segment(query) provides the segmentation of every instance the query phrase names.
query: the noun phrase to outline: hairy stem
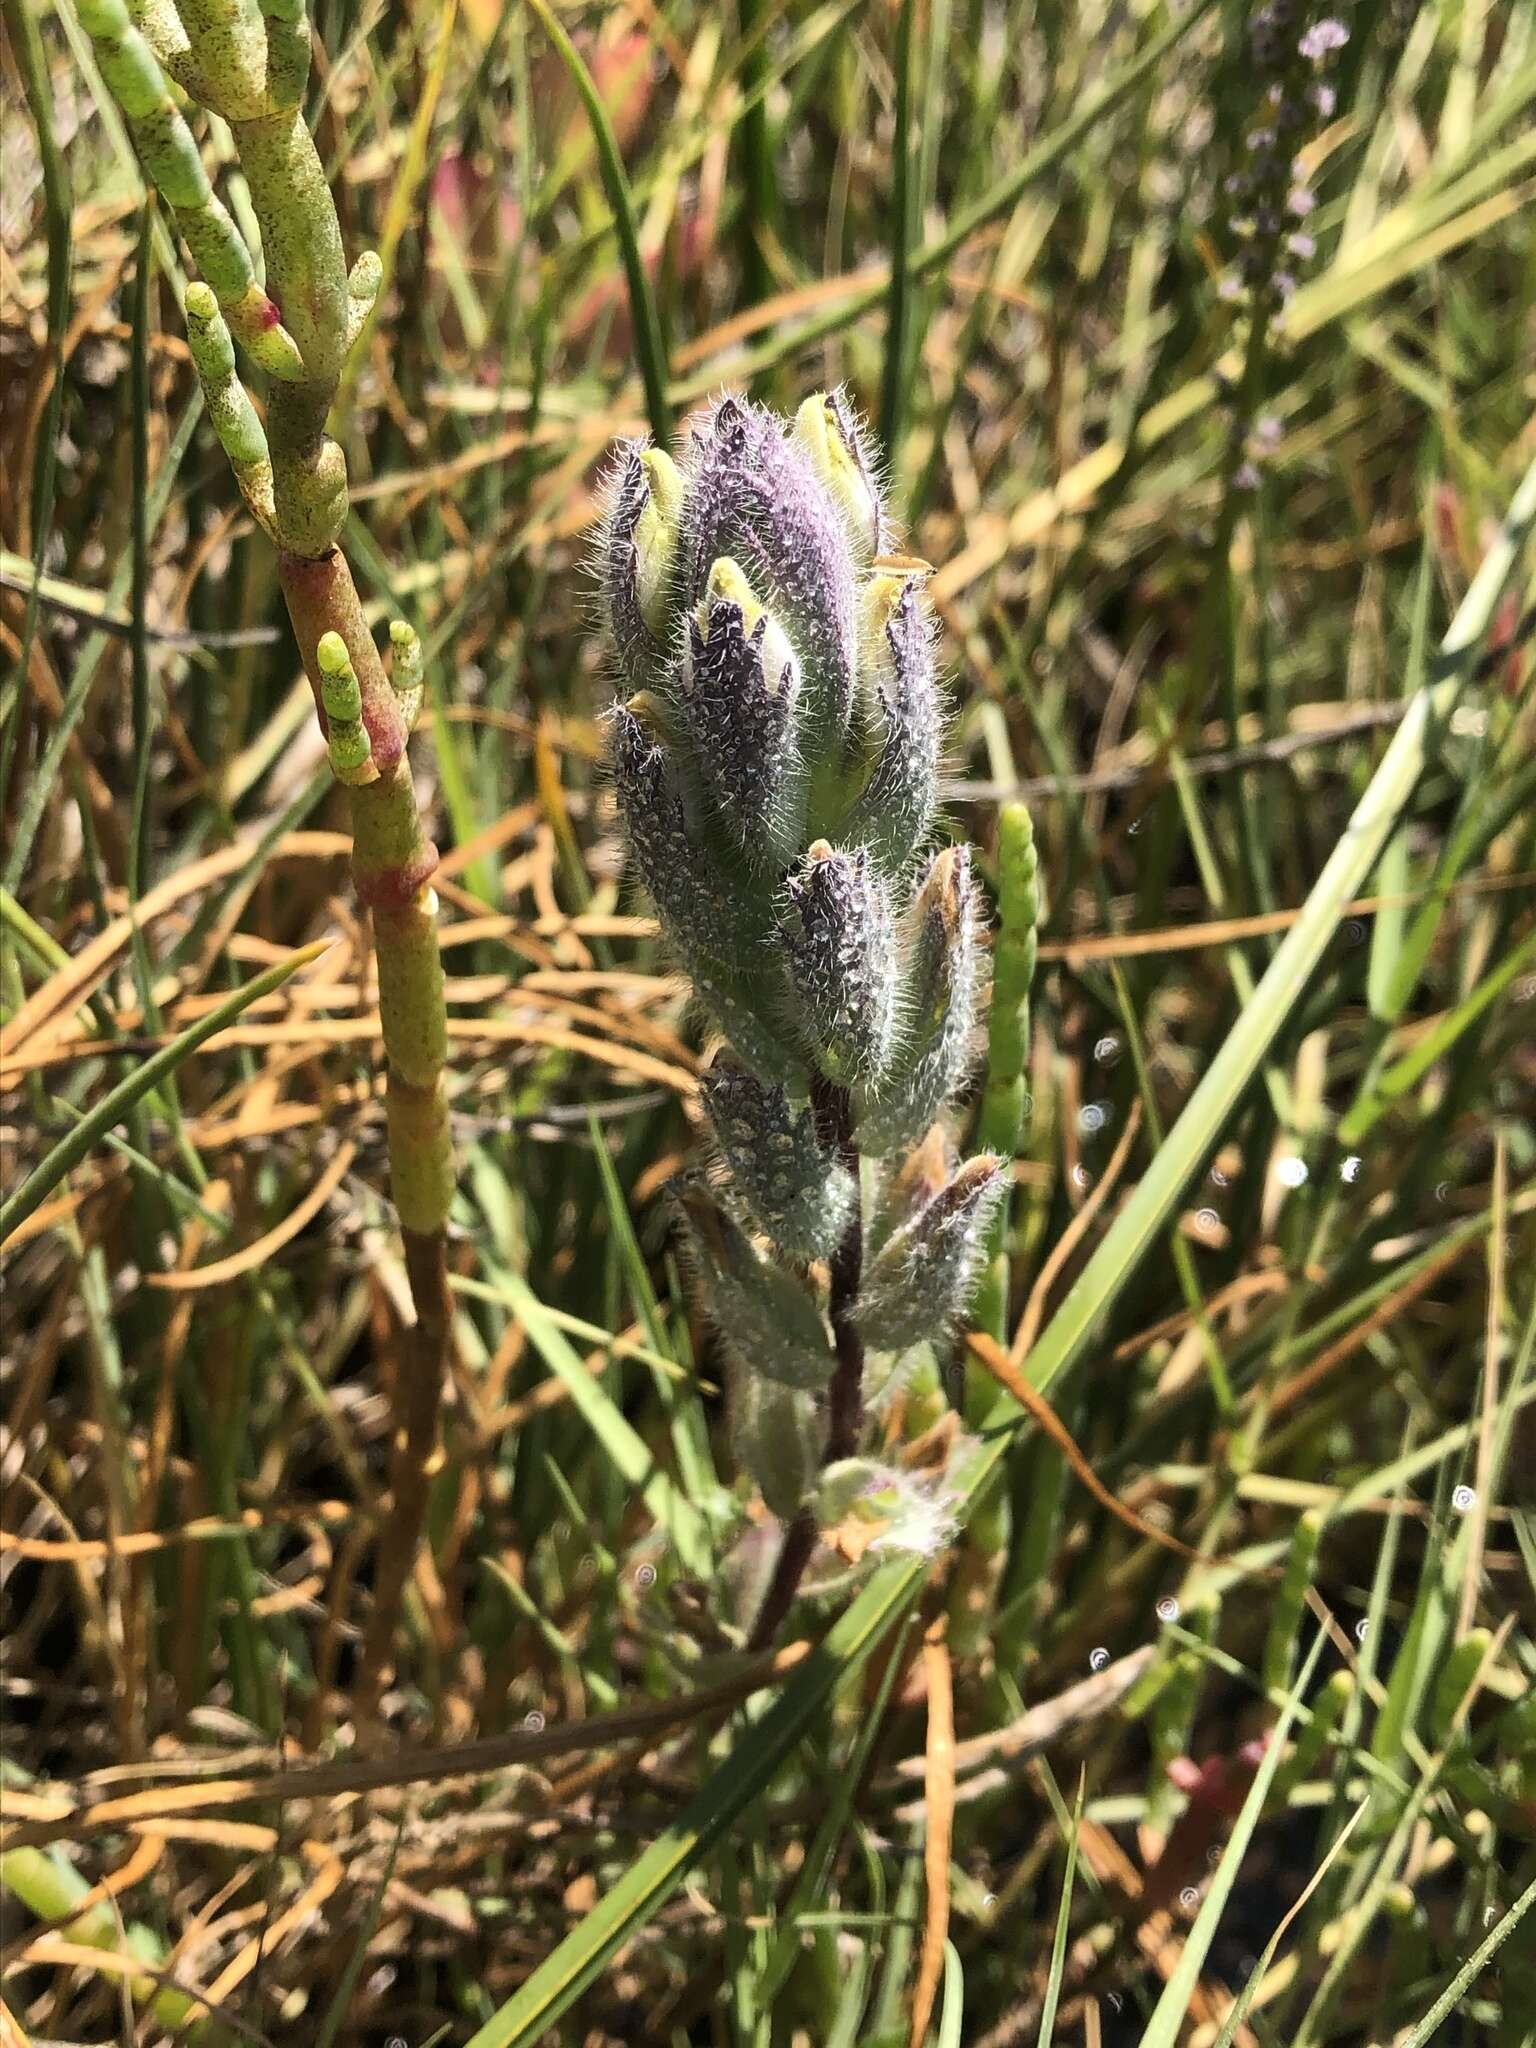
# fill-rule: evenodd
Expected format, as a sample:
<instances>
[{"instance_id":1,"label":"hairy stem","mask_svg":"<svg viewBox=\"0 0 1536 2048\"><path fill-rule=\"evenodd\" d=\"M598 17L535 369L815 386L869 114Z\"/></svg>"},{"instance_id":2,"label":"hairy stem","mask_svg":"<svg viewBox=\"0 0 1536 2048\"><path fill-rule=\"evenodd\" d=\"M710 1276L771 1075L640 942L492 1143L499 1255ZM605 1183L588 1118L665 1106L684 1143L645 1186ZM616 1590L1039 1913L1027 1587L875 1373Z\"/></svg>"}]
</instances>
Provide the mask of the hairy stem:
<instances>
[{"instance_id":1,"label":"hairy stem","mask_svg":"<svg viewBox=\"0 0 1536 2048\"><path fill-rule=\"evenodd\" d=\"M862 1204L857 1206L830 1263L829 1315L832 1326L836 1362L828 1391L828 1431L822 1464L829 1465L856 1453L863 1425L864 1341L852 1312L861 1286L863 1238ZM806 1508L789 1524L773 1576L753 1628L749 1648L757 1652L772 1642L790 1609L814 1551L818 1530L813 1512ZM820 1137L858 1180L859 1157L852 1135L852 1111L848 1091L818 1079L813 1083L812 1098Z\"/></svg>"}]
</instances>

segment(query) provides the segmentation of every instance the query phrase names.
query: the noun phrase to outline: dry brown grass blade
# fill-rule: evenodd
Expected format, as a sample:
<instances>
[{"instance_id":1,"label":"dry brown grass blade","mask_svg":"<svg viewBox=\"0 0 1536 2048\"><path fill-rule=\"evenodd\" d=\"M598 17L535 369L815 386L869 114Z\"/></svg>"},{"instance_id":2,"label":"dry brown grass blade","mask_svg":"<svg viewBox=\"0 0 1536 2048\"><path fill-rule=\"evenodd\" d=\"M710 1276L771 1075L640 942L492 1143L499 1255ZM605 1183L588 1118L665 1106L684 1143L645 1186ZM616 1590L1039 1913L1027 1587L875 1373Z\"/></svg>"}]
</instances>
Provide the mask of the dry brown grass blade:
<instances>
[{"instance_id":1,"label":"dry brown grass blade","mask_svg":"<svg viewBox=\"0 0 1536 2048\"><path fill-rule=\"evenodd\" d=\"M1041 1266L1012 1343L1008 1359L1015 1369L1025 1361L1041 1326L1051 1287L1120 1178L1141 1122L1141 1102L1133 1100L1124 1127L1106 1169Z\"/></svg>"},{"instance_id":2,"label":"dry brown grass blade","mask_svg":"<svg viewBox=\"0 0 1536 2048\"><path fill-rule=\"evenodd\" d=\"M927 1699L927 1736L925 1766L925 1919L918 1974L913 1996L908 2048L924 2048L944 1963L950 1911L950 1867L952 1850L955 1779L955 1750L952 1670L946 1636L946 1619L941 1615L925 1632L922 1653Z\"/></svg>"},{"instance_id":3,"label":"dry brown grass blade","mask_svg":"<svg viewBox=\"0 0 1536 2048\"><path fill-rule=\"evenodd\" d=\"M1075 1475L1100 1504L1137 1535L1187 1560L1208 1564L1211 1560L1138 1515L1104 1486L1064 1425L1044 1397L1025 1379L1002 1348L986 1333L974 1331L967 1334L967 1344L972 1353L1008 1394L1018 1401L1062 1453Z\"/></svg>"},{"instance_id":4,"label":"dry brown grass blade","mask_svg":"<svg viewBox=\"0 0 1536 2048\"><path fill-rule=\"evenodd\" d=\"M145 1275L147 1285L168 1291L185 1293L216 1287L259 1266L267 1258L297 1237L313 1218L321 1212L356 1158L357 1145L345 1142L310 1191L279 1224L242 1249L204 1267Z\"/></svg>"},{"instance_id":5,"label":"dry brown grass blade","mask_svg":"<svg viewBox=\"0 0 1536 2048\"><path fill-rule=\"evenodd\" d=\"M99 1801L84 1800L51 1818L14 1823L0 1838L0 1852L22 1846L43 1846L62 1839L82 1839L105 1830L136 1829L144 1823L256 1803L334 1798L490 1773L559 1756L653 1736L720 1711L785 1678L811 1654L812 1644L802 1640L752 1662L742 1674L671 1701L657 1702L536 1731L520 1730L468 1743L423 1749L391 1757L366 1757L303 1769L276 1770L182 1786L160 1787Z\"/></svg>"},{"instance_id":6,"label":"dry brown grass blade","mask_svg":"<svg viewBox=\"0 0 1536 2048\"><path fill-rule=\"evenodd\" d=\"M32 1036L66 1007L71 1009L97 986L116 958L129 947L135 930L143 930L176 904L249 865L256 852L256 841L247 837L194 861L145 893L134 910L119 915L25 1000L6 1024L6 1049L13 1060ZM268 862L291 858L340 858L351 854L351 837L333 832L297 831L284 835L268 853Z\"/></svg>"}]
</instances>

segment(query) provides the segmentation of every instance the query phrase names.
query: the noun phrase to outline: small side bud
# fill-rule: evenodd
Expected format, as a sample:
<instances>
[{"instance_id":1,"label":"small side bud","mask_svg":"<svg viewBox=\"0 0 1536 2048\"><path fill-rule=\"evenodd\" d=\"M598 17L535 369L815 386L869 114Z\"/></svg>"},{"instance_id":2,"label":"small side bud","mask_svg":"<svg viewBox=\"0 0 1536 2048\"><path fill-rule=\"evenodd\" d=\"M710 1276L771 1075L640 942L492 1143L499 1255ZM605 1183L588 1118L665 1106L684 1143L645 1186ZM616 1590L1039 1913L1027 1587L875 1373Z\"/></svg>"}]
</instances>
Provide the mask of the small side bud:
<instances>
[{"instance_id":1,"label":"small side bud","mask_svg":"<svg viewBox=\"0 0 1536 2048\"><path fill-rule=\"evenodd\" d=\"M732 1436L737 1463L758 1487L769 1510L786 1523L798 1513L815 1480L824 1432L813 1396L771 1380L758 1379L743 1372L734 1386Z\"/></svg>"},{"instance_id":2,"label":"small side bud","mask_svg":"<svg viewBox=\"0 0 1536 2048\"><path fill-rule=\"evenodd\" d=\"M348 277L345 347L348 352L354 346L376 302L383 278L382 260L376 251L368 250L359 255Z\"/></svg>"},{"instance_id":3,"label":"small side bud","mask_svg":"<svg viewBox=\"0 0 1536 2048\"><path fill-rule=\"evenodd\" d=\"M370 739L362 720L362 702L360 685L342 636L333 630L322 634L316 649L316 662L320 671L322 708L327 722L327 747L334 773L343 783L356 784L376 779L377 771L372 761Z\"/></svg>"},{"instance_id":4,"label":"small side bud","mask_svg":"<svg viewBox=\"0 0 1536 2048\"><path fill-rule=\"evenodd\" d=\"M701 1086L704 1104L735 1189L760 1228L788 1256L808 1260L829 1258L844 1236L858 1196L853 1176L819 1140L809 1107L794 1115L784 1088L767 1084L737 1066L717 1062L704 1076Z\"/></svg>"},{"instance_id":5,"label":"small side bud","mask_svg":"<svg viewBox=\"0 0 1536 2048\"><path fill-rule=\"evenodd\" d=\"M712 799L721 831L760 866L779 866L798 841L804 805L804 773L796 742L795 724L800 688L800 665L785 635L757 600L739 566L727 557L714 564L702 603L688 619L687 653L681 680L681 701L694 747L700 782Z\"/></svg>"},{"instance_id":6,"label":"small side bud","mask_svg":"<svg viewBox=\"0 0 1536 2048\"><path fill-rule=\"evenodd\" d=\"M845 835L869 843L886 873L902 869L928 837L934 815L943 731L942 707L934 666L932 634L919 576L878 574L865 591L863 645L874 698L870 743L874 751L865 785L849 817Z\"/></svg>"},{"instance_id":7,"label":"small side bud","mask_svg":"<svg viewBox=\"0 0 1536 2048\"><path fill-rule=\"evenodd\" d=\"M424 693L424 656L419 636L407 621L397 619L391 622L389 630L391 647L390 682L399 702L402 724L407 735L413 730L419 717Z\"/></svg>"},{"instance_id":8,"label":"small side bud","mask_svg":"<svg viewBox=\"0 0 1536 2048\"><path fill-rule=\"evenodd\" d=\"M814 471L843 518L856 559L864 565L881 553L886 528L873 460L858 418L841 390L813 395L804 401L797 412L793 429L795 441L804 449Z\"/></svg>"},{"instance_id":9,"label":"small side bud","mask_svg":"<svg viewBox=\"0 0 1536 2048\"><path fill-rule=\"evenodd\" d=\"M894 1022L895 938L887 890L863 847L840 852L821 839L812 844L800 869L788 880L782 929L796 1017L810 1052L827 1077L843 1085L877 1086L891 1049Z\"/></svg>"},{"instance_id":10,"label":"small side bud","mask_svg":"<svg viewBox=\"0 0 1536 2048\"><path fill-rule=\"evenodd\" d=\"M890 1351L937 1336L956 1325L968 1305L985 1247L988 1226L1006 1181L996 1157L983 1155L966 1162L948 1183L892 1231L868 1265L855 1314L872 1348Z\"/></svg>"},{"instance_id":11,"label":"small side bud","mask_svg":"<svg viewBox=\"0 0 1536 2048\"><path fill-rule=\"evenodd\" d=\"M672 651L672 573L685 488L681 474L664 450L631 445L623 452L613 486L610 508L600 547L605 610L622 671L631 685L655 681Z\"/></svg>"},{"instance_id":12,"label":"small side bud","mask_svg":"<svg viewBox=\"0 0 1536 2048\"><path fill-rule=\"evenodd\" d=\"M834 1360L821 1313L797 1280L759 1251L741 1228L700 1188L684 1184L675 1194L687 1234L688 1249L699 1278L704 1307L732 1355L750 1375L811 1393L823 1392L829 1380Z\"/></svg>"},{"instance_id":13,"label":"small side bud","mask_svg":"<svg viewBox=\"0 0 1536 2048\"><path fill-rule=\"evenodd\" d=\"M201 281L189 284L183 301L188 343L215 432L230 461L243 494L258 520L270 530L272 483L266 435L253 404L238 377L232 338L211 287Z\"/></svg>"},{"instance_id":14,"label":"small side bud","mask_svg":"<svg viewBox=\"0 0 1536 2048\"><path fill-rule=\"evenodd\" d=\"M967 848L950 846L935 856L903 922L903 1031L883 1086L861 1098L857 1132L860 1148L876 1157L914 1145L935 1121L963 1081L973 1056L980 950L980 909Z\"/></svg>"}]
</instances>

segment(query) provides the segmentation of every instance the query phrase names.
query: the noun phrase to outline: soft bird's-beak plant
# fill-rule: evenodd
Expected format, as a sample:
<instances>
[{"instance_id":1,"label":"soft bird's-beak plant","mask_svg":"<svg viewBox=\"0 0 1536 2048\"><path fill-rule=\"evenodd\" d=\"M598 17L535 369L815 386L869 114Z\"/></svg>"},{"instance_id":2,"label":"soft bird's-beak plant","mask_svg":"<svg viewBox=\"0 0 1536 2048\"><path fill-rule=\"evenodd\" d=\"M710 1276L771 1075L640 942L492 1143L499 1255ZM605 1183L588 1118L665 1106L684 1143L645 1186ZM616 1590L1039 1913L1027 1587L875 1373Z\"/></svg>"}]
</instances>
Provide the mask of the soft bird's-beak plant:
<instances>
[{"instance_id":1,"label":"soft bird's-beak plant","mask_svg":"<svg viewBox=\"0 0 1536 2048\"><path fill-rule=\"evenodd\" d=\"M372 916L387 1076L390 1187L401 1226L416 1321L405 1369L397 1374L391 1511L377 1575L364 1690L381 1678L424 1510L427 1473L450 1330L444 1234L455 1180L445 1088L446 1026L432 878L438 858L422 827L406 752L423 696L423 650L408 623L391 624L388 668L376 646L338 540L349 509L345 455L326 427L344 366L381 286L381 262L369 251L347 272L335 205L301 106L311 58L311 26L298 0L76 0L104 78L123 109L144 167L171 210L202 277L186 289L187 338L213 424L252 517L275 545L284 596L326 736L332 769L350 799L355 889ZM205 107L228 124L261 231L264 283L236 223L212 189L182 103ZM236 370L235 343L267 378L264 425Z\"/></svg>"},{"instance_id":2,"label":"soft bird's-beak plant","mask_svg":"<svg viewBox=\"0 0 1536 2048\"><path fill-rule=\"evenodd\" d=\"M792 422L731 396L711 408L676 460L659 447L621 451L600 551L606 623L624 693L608 720L613 775L635 870L656 904L665 936L724 1041L702 1083L716 1171L682 1183L676 1197L689 1260L726 1357L736 1457L787 1531L752 1634L765 1642L788 1610L821 1533L838 1532L845 1558L893 1547L935 1552L948 1530L945 1445L917 1471L890 1446L942 1412L941 1370L984 1263L1007 1175L994 1153L959 1160L945 1116L973 1064L984 956L980 894L963 844L931 851L943 716L922 567L886 554L888 527L870 448L841 396L810 397Z\"/></svg>"}]
</instances>

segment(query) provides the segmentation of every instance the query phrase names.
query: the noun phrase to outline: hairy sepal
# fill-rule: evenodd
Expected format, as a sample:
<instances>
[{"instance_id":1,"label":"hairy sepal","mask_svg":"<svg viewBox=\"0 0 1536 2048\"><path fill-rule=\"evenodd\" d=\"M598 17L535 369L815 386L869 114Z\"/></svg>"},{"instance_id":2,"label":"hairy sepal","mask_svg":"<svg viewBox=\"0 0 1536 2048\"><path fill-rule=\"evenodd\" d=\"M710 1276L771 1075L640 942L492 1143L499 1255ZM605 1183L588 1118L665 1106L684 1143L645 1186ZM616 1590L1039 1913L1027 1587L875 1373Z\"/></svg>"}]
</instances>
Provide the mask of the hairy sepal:
<instances>
[{"instance_id":1,"label":"hairy sepal","mask_svg":"<svg viewBox=\"0 0 1536 2048\"><path fill-rule=\"evenodd\" d=\"M812 1109L793 1110L786 1090L728 1063L717 1061L701 1082L704 1104L734 1190L755 1223L785 1255L802 1260L830 1259L855 1213L859 1191L853 1175L818 1138Z\"/></svg>"},{"instance_id":2,"label":"hairy sepal","mask_svg":"<svg viewBox=\"0 0 1536 2048\"><path fill-rule=\"evenodd\" d=\"M967 1076L975 1051L981 947L980 901L966 847L949 847L935 855L904 917L901 938L900 1030L888 1067L878 1087L860 1090L856 1135L861 1151L878 1158L914 1145L928 1131Z\"/></svg>"},{"instance_id":3,"label":"hairy sepal","mask_svg":"<svg viewBox=\"0 0 1536 2048\"><path fill-rule=\"evenodd\" d=\"M793 1018L809 1052L826 1077L841 1086L878 1089L891 1052L895 1026L896 939L887 886L863 847L841 850L817 840L786 885L780 923Z\"/></svg>"},{"instance_id":4,"label":"hairy sepal","mask_svg":"<svg viewBox=\"0 0 1536 2048\"><path fill-rule=\"evenodd\" d=\"M757 1249L744 1230L716 1204L705 1189L689 1184L675 1191L686 1234L688 1254L696 1274L705 1310L739 1368L751 1378L761 1378L811 1394L823 1393L835 1363L821 1312L798 1280Z\"/></svg>"},{"instance_id":5,"label":"hairy sepal","mask_svg":"<svg viewBox=\"0 0 1536 2048\"><path fill-rule=\"evenodd\" d=\"M867 1342L875 1349L896 1350L953 1329L964 1314L979 1274L988 1226L1004 1188L1005 1176L996 1157L983 1154L965 1163L943 1187L920 1202L886 1236L866 1266L855 1315Z\"/></svg>"}]
</instances>

